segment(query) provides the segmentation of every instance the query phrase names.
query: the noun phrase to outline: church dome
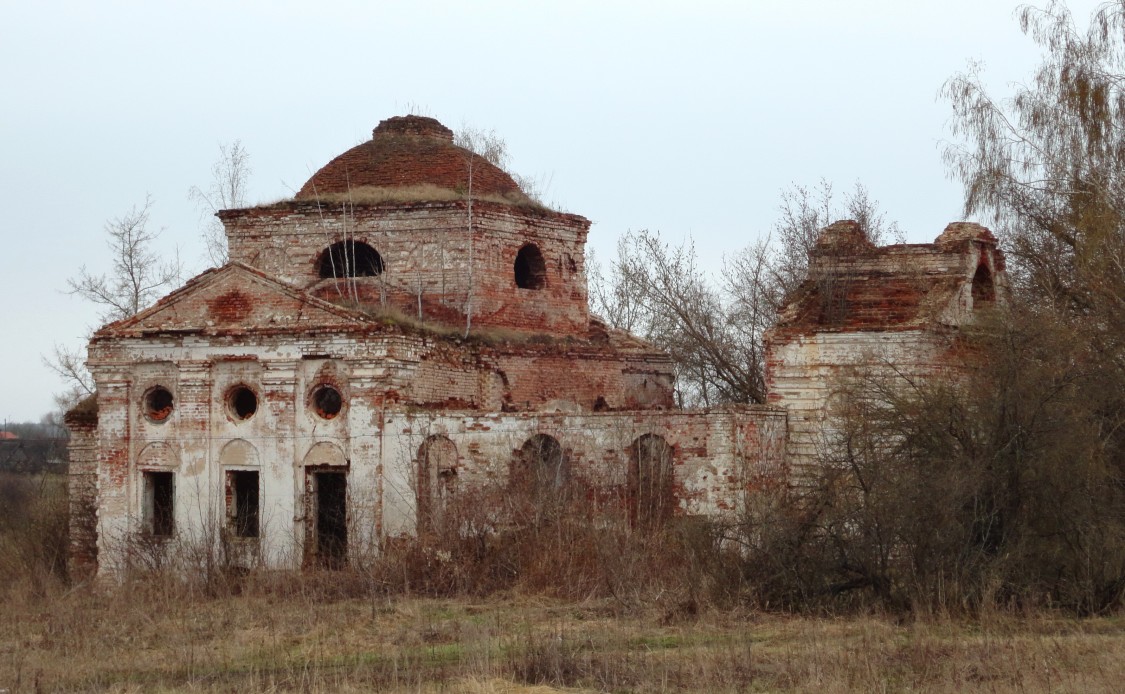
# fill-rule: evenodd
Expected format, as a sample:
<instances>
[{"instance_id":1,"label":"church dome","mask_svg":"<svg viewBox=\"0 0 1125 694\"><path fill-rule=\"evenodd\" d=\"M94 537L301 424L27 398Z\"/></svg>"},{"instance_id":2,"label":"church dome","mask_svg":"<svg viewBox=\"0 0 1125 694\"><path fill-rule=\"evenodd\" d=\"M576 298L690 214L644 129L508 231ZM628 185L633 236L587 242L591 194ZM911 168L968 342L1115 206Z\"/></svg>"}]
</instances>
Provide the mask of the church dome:
<instances>
[{"instance_id":1,"label":"church dome","mask_svg":"<svg viewBox=\"0 0 1125 694\"><path fill-rule=\"evenodd\" d=\"M310 178L296 195L296 199L314 199L321 196L343 194L363 188L399 189L433 187L456 191L468 190L471 157L473 195L492 195L510 198L523 198L522 192L510 175L498 167L454 144L453 132L435 119L408 114L383 120L373 131L372 139L354 147L333 159Z\"/></svg>"}]
</instances>

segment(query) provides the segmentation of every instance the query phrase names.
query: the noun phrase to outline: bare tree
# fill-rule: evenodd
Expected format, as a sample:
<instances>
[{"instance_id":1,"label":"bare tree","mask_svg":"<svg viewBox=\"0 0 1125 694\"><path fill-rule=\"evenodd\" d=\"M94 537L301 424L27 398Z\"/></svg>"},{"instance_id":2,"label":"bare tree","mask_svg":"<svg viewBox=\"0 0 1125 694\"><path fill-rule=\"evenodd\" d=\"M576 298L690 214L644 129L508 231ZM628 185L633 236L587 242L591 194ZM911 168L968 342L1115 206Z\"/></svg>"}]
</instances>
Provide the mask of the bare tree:
<instances>
[{"instance_id":1,"label":"bare tree","mask_svg":"<svg viewBox=\"0 0 1125 694\"><path fill-rule=\"evenodd\" d=\"M824 227L841 218L857 219L871 243L882 243L888 237L903 237L896 224L888 222L860 183L837 204L830 184L822 180L813 190L799 185L782 192L781 215L769 236L724 259L718 282L708 280L700 271L692 243L671 248L656 231L629 232L619 241L617 258L610 264L608 278L593 257L587 261L592 309L613 327L637 333L669 353L677 363L678 397L685 404L709 405L723 402L764 403L764 335L776 321L778 311L808 275L809 258Z\"/></svg>"},{"instance_id":2,"label":"bare tree","mask_svg":"<svg viewBox=\"0 0 1125 694\"><path fill-rule=\"evenodd\" d=\"M619 243L618 256L611 266L612 280L606 283L596 262L590 265L594 307L614 327L634 331L671 355L676 364L679 401L683 404L709 405L720 402L761 402L764 398L759 344L742 340L742 334L732 321L731 307L721 292L707 281L698 267L696 253L690 241L678 247L667 244L657 232L628 232Z\"/></svg>"},{"instance_id":3,"label":"bare tree","mask_svg":"<svg viewBox=\"0 0 1125 694\"><path fill-rule=\"evenodd\" d=\"M105 230L107 237L106 243L112 255L112 266L109 274L91 274L85 266L81 267L77 277L68 279L69 292L84 298L103 308L100 319L107 322L119 320L136 314L181 280L183 268L178 256L164 262L151 247L163 231L148 230L149 216L152 203L151 196L146 196L144 204L133 208L127 213L106 223Z\"/></svg>"},{"instance_id":4,"label":"bare tree","mask_svg":"<svg viewBox=\"0 0 1125 694\"><path fill-rule=\"evenodd\" d=\"M744 526L750 579L773 604L852 603L865 592L889 609L976 609L991 605L1047 606L1088 614L1118 610L1125 600L1125 499L1115 430L1122 427L1121 386L1096 367L1100 357L1075 330L1072 322L1017 302L1008 313L992 313L962 334L980 356L963 365L957 378L916 378L888 364L844 369L834 379L841 397L832 404L834 424L821 432L820 464L800 486L751 494Z\"/></svg>"},{"instance_id":5,"label":"bare tree","mask_svg":"<svg viewBox=\"0 0 1125 694\"><path fill-rule=\"evenodd\" d=\"M1051 1L1044 9L1025 7L1018 14L1021 27L1043 50L1043 59L1030 82L1018 85L1010 98L999 99L984 89L978 65L948 80L942 91L954 110L953 133L959 140L946 145L946 160L965 186L966 211L990 216L1010 258L1008 266L1017 300L1030 306L1033 323L1066 322L1074 341L1083 340L1088 348L1085 365L1118 393L1125 392L1125 146L1125 0L1101 4L1085 31L1079 30L1064 3ZM1118 421L1125 410L1125 398L1097 413L1107 451L1112 451L1119 469L1125 472L1125 430Z\"/></svg>"},{"instance_id":6,"label":"bare tree","mask_svg":"<svg viewBox=\"0 0 1125 694\"><path fill-rule=\"evenodd\" d=\"M833 222L843 219L855 219L871 244L880 245L889 241L902 242L905 237L896 222L888 222L884 213L879 210L878 202L871 199L866 187L857 181L852 192L844 194L841 204L837 202L832 183L822 178L813 188L797 184L781 192L780 217L772 228L768 280L773 283L779 302L796 289L808 275L808 261L822 230ZM748 250L752 256L758 254L752 245Z\"/></svg>"},{"instance_id":7,"label":"bare tree","mask_svg":"<svg viewBox=\"0 0 1125 694\"><path fill-rule=\"evenodd\" d=\"M53 397L58 413L63 414L72 408L84 399L94 394L95 388L92 377L85 366L84 355L82 349L75 349L56 343L51 354L42 356L43 364L61 378L64 384L64 390L57 393ZM55 418L61 421L61 417L56 415Z\"/></svg>"},{"instance_id":8,"label":"bare tree","mask_svg":"<svg viewBox=\"0 0 1125 694\"><path fill-rule=\"evenodd\" d=\"M590 310L612 327L632 333L639 332L644 310L638 289L634 284L634 278L618 273L616 265L612 260L608 271L612 274L607 276L599 259L592 248L588 247L586 265ZM629 253L630 233L618 238L617 251L618 260Z\"/></svg>"},{"instance_id":9,"label":"bare tree","mask_svg":"<svg viewBox=\"0 0 1125 694\"><path fill-rule=\"evenodd\" d=\"M1125 2L1118 0L1100 5L1085 33L1075 26L1072 15L1063 2L1052 1L1044 8L1022 7L1018 16L1022 30L1042 48L1045 57L1030 82L1020 83L1010 97L1001 99L988 92L981 80L981 66L975 65L950 79L941 91L953 108L952 131L957 140L946 145L945 157L952 170L965 184L966 212L990 215L1012 261L1009 271L1018 288L1029 290L1041 301L1082 315L1093 311L1120 316L1125 310L1125 153L1121 138L1125 127Z\"/></svg>"},{"instance_id":10,"label":"bare tree","mask_svg":"<svg viewBox=\"0 0 1125 694\"><path fill-rule=\"evenodd\" d=\"M203 235L209 257L216 266L225 265L229 258L225 230L222 224L214 215L221 210L243 207L246 203L246 190L251 169L249 165L249 155L238 139L231 144L219 144L220 156L211 167L212 179L206 190L193 186L189 191L189 198L195 201L200 209L201 216L205 215L209 217L204 228Z\"/></svg>"},{"instance_id":11,"label":"bare tree","mask_svg":"<svg viewBox=\"0 0 1125 694\"><path fill-rule=\"evenodd\" d=\"M100 307L99 321L112 322L135 315L181 281L183 268L178 256L163 261L152 247L161 232L148 229L152 198L147 195L143 205L133 207L128 213L105 223L106 243L113 257L109 273L93 274L83 265L76 276L67 280L69 293L85 299ZM53 354L44 357L44 363L64 380L66 391L55 398L61 407L71 406L80 399L93 393L93 384L85 367L81 352L56 344Z\"/></svg>"},{"instance_id":12,"label":"bare tree","mask_svg":"<svg viewBox=\"0 0 1125 694\"><path fill-rule=\"evenodd\" d=\"M483 160L501 169L505 169L508 161L507 142L493 131L464 126L454 135L454 143L466 151L467 188L465 193L467 204L468 266L466 295L464 307L465 319L465 337L468 337L472 324L474 276L473 185L474 173L479 160Z\"/></svg>"}]
</instances>

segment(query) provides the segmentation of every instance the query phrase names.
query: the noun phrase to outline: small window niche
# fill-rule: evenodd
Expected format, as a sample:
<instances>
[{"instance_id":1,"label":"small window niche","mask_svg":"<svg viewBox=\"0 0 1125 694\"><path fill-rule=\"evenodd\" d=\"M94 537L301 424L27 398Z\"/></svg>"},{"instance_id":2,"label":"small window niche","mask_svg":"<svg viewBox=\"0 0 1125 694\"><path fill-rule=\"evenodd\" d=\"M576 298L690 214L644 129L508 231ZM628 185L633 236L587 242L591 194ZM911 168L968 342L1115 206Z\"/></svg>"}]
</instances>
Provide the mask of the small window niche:
<instances>
[{"instance_id":1,"label":"small window niche","mask_svg":"<svg viewBox=\"0 0 1125 694\"><path fill-rule=\"evenodd\" d=\"M529 243L520 248L517 254L514 265L514 278L518 288L538 290L544 288L546 284L546 264L542 253L536 245Z\"/></svg>"},{"instance_id":2,"label":"small window niche","mask_svg":"<svg viewBox=\"0 0 1125 694\"><path fill-rule=\"evenodd\" d=\"M260 508L259 473L255 471L227 471L227 506L230 529L235 537L244 538L258 538L260 531Z\"/></svg>"},{"instance_id":3,"label":"small window niche","mask_svg":"<svg viewBox=\"0 0 1125 694\"><path fill-rule=\"evenodd\" d=\"M145 471L143 475L144 507L144 520L145 528L152 537L169 537L173 534L174 526L174 473L165 471Z\"/></svg>"}]
</instances>

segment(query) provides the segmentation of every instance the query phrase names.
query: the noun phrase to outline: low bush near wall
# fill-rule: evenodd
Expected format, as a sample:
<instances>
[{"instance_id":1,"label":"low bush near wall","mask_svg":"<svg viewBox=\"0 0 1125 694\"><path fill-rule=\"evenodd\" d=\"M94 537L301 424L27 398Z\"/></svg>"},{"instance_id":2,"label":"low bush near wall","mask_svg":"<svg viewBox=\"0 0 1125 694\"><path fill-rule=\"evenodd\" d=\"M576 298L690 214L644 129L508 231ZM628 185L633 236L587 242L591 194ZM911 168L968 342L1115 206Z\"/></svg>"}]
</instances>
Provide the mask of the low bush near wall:
<instances>
[{"instance_id":1,"label":"low bush near wall","mask_svg":"<svg viewBox=\"0 0 1125 694\"><path fill-rule=\"evenodd\" d=\"M625 607L659 605L671 611L694 611L700 604L718 601L732 605L739 595L740 561L733 545L725 547L716 524L693 518L670 518L664 523L640 529L631 524L624 503L594 504L581 486L575 484L548 502L531 503L508 490L478 490L457 499L445 509L440 522L429 533L389 542L382 555L366 566L375 584L388 593L406 593L438 597L463 595L482 596L503 591L567 599L610 598Z\"/></svg>"}]
</instances>

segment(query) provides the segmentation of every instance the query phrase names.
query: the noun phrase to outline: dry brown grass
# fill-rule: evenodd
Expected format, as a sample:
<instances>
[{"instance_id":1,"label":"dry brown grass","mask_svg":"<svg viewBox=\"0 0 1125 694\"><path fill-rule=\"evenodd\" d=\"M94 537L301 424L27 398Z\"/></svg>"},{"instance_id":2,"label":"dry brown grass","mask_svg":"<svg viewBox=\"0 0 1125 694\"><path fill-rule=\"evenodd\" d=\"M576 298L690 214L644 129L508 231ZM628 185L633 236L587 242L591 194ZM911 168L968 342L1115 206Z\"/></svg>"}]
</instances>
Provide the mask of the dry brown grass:
<instances>
[{"instance_id":1,"label":"dry brown grass","mask_svg":"<svg viewBox=\"0 0 1125 694\"><path fill-rule=\"evenodd\" d=\"M980 611L975 618L854 616L839 618L782 615L748 609L747 601L721 588L738 580L705 564L718 559L701 528L672 526L665 536L638 541L600 516L585 523L573 508L559 520L540 519L532 534L489 534L481 552L459 553L454 546L419 544L390 549L366 568L332 572L221 572L209 577L149 571L125 576L121 584L68 587L54 569L53 552L27 551L41 541L59 541L57 480L8 484L9 507L37 521L0 524L0 541L7 542L0 601L0 691L172 691L593 692L896 691L951 692L1117 691L1125 676L1125 616L1077 619L1047 612ZM446 556L444 571L435 569L433 556Z\"/></svg>"},{"instance_id":2,"label":"dry brown grass","mask_svg":"<svg viewBox=\"0 0 1125 694\"><path fill-rule=\"evenodd\" d=\"M60 581L65 571L66 553L68 548L66 479L65 475L50 473L33 475L0 473L0 598L5 589L16 588L29 590L37 594L43 594Z\"/></svg>"},{"instance_id":3,"label":"dry brown grass","mask_svg":"<svg viewBox=\"0 0 1125 694\"><path fill-rule=\"evenodd\" d=\"M705 610L690 619L670 620L664 611L644 608L625 609L609 600L566 602L519 596L493 597L482 601L376 597L328 600L319 579L289 578L247 586L241 595L210 599L193 597L160 579L99 591L83 587L45 597L10 594L0 618L0 688L13 691L96 690L121 691L280 691L499 692L605 691L632 692L843 691L1116 691L1125 677L1125 623L1121 618L1075 619L1042 615L1020 618L1000 614L978 621L939 620L902 624L879 616L838 619L780 616L737 610Z\"/></svg>"},{"instance_id":4,"label":"dry brown grass","mask_svg":"<svg viewBox=\"0 0 1125 694\"><path fill-rule=\"evenodd\" d=\"M347 192L318 194L315 198L309 198L325 204L371 205L405 203L463 201L467 199L467 192L429 184L420 184L411 186L386 187L374 186L357 186ZM510 205L547 212L552 210L524 194L512 193L507 195L493 194L473 194L473 200Z\"/></svg>"}]
</instances>

